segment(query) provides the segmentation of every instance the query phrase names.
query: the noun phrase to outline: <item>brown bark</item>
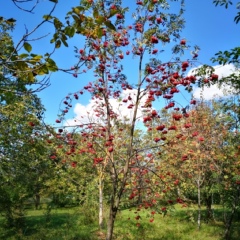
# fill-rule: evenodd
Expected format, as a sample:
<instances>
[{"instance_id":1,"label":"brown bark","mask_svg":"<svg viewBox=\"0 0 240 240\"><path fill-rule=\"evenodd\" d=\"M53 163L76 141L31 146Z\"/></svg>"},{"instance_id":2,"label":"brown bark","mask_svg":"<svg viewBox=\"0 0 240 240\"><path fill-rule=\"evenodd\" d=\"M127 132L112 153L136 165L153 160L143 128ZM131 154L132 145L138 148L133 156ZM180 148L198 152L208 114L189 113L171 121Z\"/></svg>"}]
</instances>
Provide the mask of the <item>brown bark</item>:
<instances>
[{"instance_id":1,"label":"brown bark","mask_svg":"<svg viewBox=\"0 0 240 240\"><path fill-rule=\"evenodd\" d=\"M34 200L35 204L35 209L37 210L40 204L40 195L41 194L37 193L36 192Z\"/></svg>"},{"instance_id":2,"label":"brown bark","mask_svg":"<svg viewBox=\"0 0 240 240\"><path fill-rule=\"evenodd\" d=\"M200 186L201 188L200 180L197 181L198 196L198 218L197 222L198 226L198 230L200 230L201 224L201 190Z\"/></svg>"},{"instance_id":3,"label":"brown bark","mask_svg":"<svg viewBox=\"0 0 240 240\"><path fill-rule=\"evenodd\" d=\"M103 218L103 182L101 176L99 179L99 229L102 230L103 228L103 223L104 225Z\"/></svg>"}]
</instances>

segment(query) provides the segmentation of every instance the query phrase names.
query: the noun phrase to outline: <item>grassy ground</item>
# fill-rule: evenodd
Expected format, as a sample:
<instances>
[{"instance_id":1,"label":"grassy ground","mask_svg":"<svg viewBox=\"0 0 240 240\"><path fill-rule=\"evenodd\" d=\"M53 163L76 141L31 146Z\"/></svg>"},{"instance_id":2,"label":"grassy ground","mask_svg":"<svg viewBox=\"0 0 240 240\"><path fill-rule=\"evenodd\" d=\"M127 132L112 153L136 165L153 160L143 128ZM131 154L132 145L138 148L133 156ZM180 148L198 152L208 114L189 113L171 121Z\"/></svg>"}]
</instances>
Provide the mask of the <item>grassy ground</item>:
<instances>
[{"instance_id":1,"label":"grassy ground","mask_svg":"<svg viewBox=\"0 0 240 240\"><path fill-rule=\"evenodd\" d=\"M151 214L146 211L140 212L141 218L137 221L135 218L139 212L137 212L126 210L120 212L117 219L114 231L114 239L117 240L171 240L203 240L214 240L221 239L221 235L224 231L223 224L220 220L221 218L221 209L215 209L215 216L218 221L207 223L203 222L200 231L197 229L197 225L194 219L196 213L194 209L189 210L177 208L176 210L169 213L165 216L158 214L154 214L154 222L149 222L152 218ZM9 240L21 239L36 240L95 240L104 239L105 233L98 230L97 220L97 216L91 209L71 208L66 208L62 209L52 209L50 216L43 210L28 210L26 218L26 226L21 230L5 229L3 226L3 218L0 219L0 239ZM233 231L232 240L240 240L240 219L237 220L233 227ZM136 226L138 222L141 226Z\"/></svg>"}]
</instances>

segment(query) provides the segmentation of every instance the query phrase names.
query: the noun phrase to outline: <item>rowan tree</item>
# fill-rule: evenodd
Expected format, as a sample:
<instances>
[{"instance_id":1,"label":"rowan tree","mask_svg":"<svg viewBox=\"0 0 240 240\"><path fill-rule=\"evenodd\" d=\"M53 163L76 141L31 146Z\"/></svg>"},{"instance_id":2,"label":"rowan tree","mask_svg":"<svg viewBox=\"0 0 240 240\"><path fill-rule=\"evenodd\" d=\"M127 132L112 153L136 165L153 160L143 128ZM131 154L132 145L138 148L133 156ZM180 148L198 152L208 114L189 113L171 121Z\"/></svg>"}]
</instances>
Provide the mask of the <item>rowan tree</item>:
<instances>
[{"instance_id":1,"label":"rowan tree","mask_svg":"<svg viewBox=\"0 0 240 240\"><path fill-rule=\"evenodd\" d=\"M126 9L121 1L81 1L80 6L76 6L68 14L65 28L61 24L61 29L71 29L74 35L80 33L85 36L83 45L76 48L78 62L72 67L74 71L73 77L82 77L85 72L93 73L93 79L81 89L67 96L63 101L63 105L56 123L62 123L75 100L80 100L82 94L90 94L92 111L79 116L72 124L78 127L85 145L83 149L88 154L95 166L101 166L104 173L111 181L109 214L106 239L112 239L114 224L119 207L128 182L131 178L131 165L135 160L139 170L144 171L144 164L148 162L152 150L168 142L168 130L158 132L158 138L140 144L136 139L137 122L142 122L151 131L151 124L161 116L160 107L153 104L157 100L161 100L167 111L174 107L185 120L188 116L187 109L175 102L173 96L182 90L181 86L185 87L186 91L191 91L191 87L197 80L195 76L186 76L186 71L194 62L197 57L198 48L193 49L193 55L188 55L182 58L182 54L190 49L186 40L180 34L184 24L183 14L184 10L184 1L179 2L179 13L172 13L168 10L170 6L167 1L138 1ZM166 44L172 47L171 57L166 60L160 57ZM136 69L135 77L129 77L125 65L132 61L132 71ZM128 11L133 15L133 22L125 21L128 17ZM210 81L216 80L217 76L209 76ZM123 107L130 111L124 115ZM58 41L58 35L54 35L54 41ZM141 163L140 154L146 161ZM113 104L118 99L118 105ZM87 11L90 18L86 18Z\"/></svg>"},{"instance_id":2,"label":"rowan tree","mask_svg":"<svg viewBox=\"0 0 240 240\"><path fill-rule=\"evenodd\" d=\"M188 179L196 191L198 206L198 226L200 229L201 219L201 209L202 201L206 205L208 212L207 218L210 219L213 217L211 208L212 200L212 195L214 191L214 187L217 183L221 174L221 170L219 169L221 165L220 157L222 153L220 150L224 143L223 138L223 134L227 132L227 130L223 123L217 121L218 116L214 114L212 109L203 103L199 103L196 107L191 110L189 114L190 116L188 122L182 125L182 130L181 145L175 146L177 157L181 157L182 164L178 166L181 171L180 171L183 175L182 181L185 182L184 179ZM189 186L185 184L185 188L182 189L182 194Z\"/></svg>"},{"instance_id":3,"label":"rowan tree","mask_svg":"<svg viewBox=\"0 0 240 240\"><path fill-rule=\"evenodd\" d=\"M174 123L175 129L174 139L170 143L172 148L162 148L161 165L162 177L167 174L173 178L176 178L174 184L176 184L178 197L185 206L190 205L193 203L198 203L198 217L197 215L198 229L201 225L202 213L201 209L204 204L207 210L206 215L206 221L214 220L214 216L212 206L213 203L222 203L226 209L225 213L226 217L226 231L225 236L229 237L231 224L233 217L237 210L236 204L239 200L238 180L239 176L238 161L238 132L234 127L234 134L232 126L237 126L230 114L225 114L219 100L210 102L191 102L195 104L190 110L187 122L182 122L180 118ZM235 138L234 145L231 139ZM175 119L175 121L177 116L175 113ZM231 198L230 202L227 201Z\"/></svg>"}]
</instances>

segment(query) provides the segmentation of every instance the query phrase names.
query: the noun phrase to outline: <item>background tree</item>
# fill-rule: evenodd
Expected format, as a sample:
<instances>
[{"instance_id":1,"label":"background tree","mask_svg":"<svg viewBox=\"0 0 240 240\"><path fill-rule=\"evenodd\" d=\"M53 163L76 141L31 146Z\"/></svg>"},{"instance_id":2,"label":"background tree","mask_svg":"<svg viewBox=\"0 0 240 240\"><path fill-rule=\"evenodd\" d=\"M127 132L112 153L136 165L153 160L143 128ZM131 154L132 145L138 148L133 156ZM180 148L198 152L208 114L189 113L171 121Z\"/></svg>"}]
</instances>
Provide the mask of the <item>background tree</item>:
<instances>
[{"instance_id":1,"label":"background tree","mask_svg":"<svg viewBox=\"0 0 240 240\"><path fill-rule=\"evenodd\" d=\"M46 158L48 151L39 132L43 132L43 126L41 126L42 110L39 100L36 96L25 96L16 98L9 104L2 104L0 108L0 112L1 126L0 130L1 168L1 211L5 212L5 214L9 226L22 227L22 223L24 214L24 203L28 198L36 197L40 190L45 179L49 177L50 169L48 157Z\"/></svg>"}]
</instances>

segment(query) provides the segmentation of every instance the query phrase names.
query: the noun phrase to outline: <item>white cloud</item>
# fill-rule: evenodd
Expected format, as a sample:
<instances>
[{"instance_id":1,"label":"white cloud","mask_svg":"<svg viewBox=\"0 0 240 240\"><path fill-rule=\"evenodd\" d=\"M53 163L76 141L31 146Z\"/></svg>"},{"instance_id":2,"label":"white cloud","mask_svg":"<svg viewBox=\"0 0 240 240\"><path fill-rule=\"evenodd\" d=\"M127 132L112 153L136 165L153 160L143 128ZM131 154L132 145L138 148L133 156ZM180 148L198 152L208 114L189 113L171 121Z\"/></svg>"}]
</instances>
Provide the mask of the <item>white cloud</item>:
<instances>
[{"instance_id":1,"label":"white cloud","mask_svg":"<svg viewBox=\"0 0 240 240\"><path fill-rule=\"evenodd\" d=\"M213 85L209 87L199 88L194 88L193 90L193 94L194 98L200 99L203 98L205 100L210 100L210 99L223 97L231 94L231 89L230 87L225 85L220 88L216 85Z\"/></svg>"},{"instance_id":2,"label":"white cloud","mask_svg":"<svg viewBox=\"0 0 240 240\"><path fill-rule=\"evenodd\" d=\"M101 112L99 111L106 111L105 107L101 108L104 104L104 103L103 99L91 99L87 105L82 105L81 103L77 103L74 108L74 113L75 117L71 119L67 119L65 123L66 126L72 126L84 124L89 123L103 123L105 119L103 118ZM124 90L121 92L119 97L115 98L110 98L109 102L112 110L121 120L127 122L132 119L133 115L133 108L128 108L131 104L135 105L137 92L134 88L133 90ZM141 117L142 113L141 105L142 106L145 102L147 97L146 95L142 97L141 102L138 109L137 118ZM123 102L124 99L127 99L127 102Z\"/></svg>"},{"instance_id":3,"label":"white cloud","mask_svg":"<svg viewBox=\"0 0 240 240\"><path fill-rule=\"evenodd\" d=\"M210 99L222 97L231 95L231 94L233 91L230 86L226 85L221 86L221 88L216 84L209 87L205 86L204 88L199 88L197 87L193 89L193 96L198 99L202 98L205 100L210 100ZM215 71L214 73L218 75L220 80L222 77L226 77L233 73L235 73L237 72L235 67L233 64L223 65L225 66L220 65L214 66ZM196 68L192 69L191 69L188 74L189 75L193 74L194 70L196 70Z\"/></svg>"}]
</instances>

